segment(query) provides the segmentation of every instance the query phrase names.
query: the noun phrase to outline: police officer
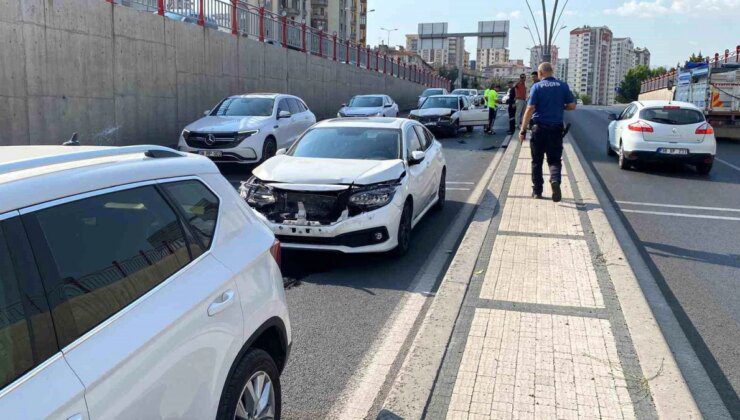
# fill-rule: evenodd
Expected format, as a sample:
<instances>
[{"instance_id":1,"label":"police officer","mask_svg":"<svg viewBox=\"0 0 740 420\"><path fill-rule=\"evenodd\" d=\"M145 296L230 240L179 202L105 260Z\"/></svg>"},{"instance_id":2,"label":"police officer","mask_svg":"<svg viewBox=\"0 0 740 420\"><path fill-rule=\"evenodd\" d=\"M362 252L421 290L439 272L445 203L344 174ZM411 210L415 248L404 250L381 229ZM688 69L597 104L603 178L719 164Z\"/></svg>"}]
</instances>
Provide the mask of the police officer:
<instances>
[{"instance_id":1,"label":"police officer","mask_svg":"<svg viewBox=\"0 0 740 420\"><path fill-rule=\"evenodd\" d=\"M489 89L485 89L484 95L485 101L488 107L488 125L486 131L491 134L495 134L494 126L497 110L498 93L494 84L491 84Z\"/></svg>"},{"instance_id":2,"label":"police officer","mask_svg":"<svg viewBox=\"0 0 740 420\"><path fill-rule=\"evenodd\" d=\"M532 86L528 104L522 123L519 135L521 141L525 140L529 121L533 118L534 124L531 139L532 175L533 198L542 198L544 180L542 173L543 156L547 155L547 161L550 172L550 182L552 190L552 199L555 203L561 200L561 178L563 139L563 115L565 110L574 110L576 106L575 100L567 83L553 77L553 68L551 63L543 62L538 66L539 81Z\"/></svg>"}]
</instances>

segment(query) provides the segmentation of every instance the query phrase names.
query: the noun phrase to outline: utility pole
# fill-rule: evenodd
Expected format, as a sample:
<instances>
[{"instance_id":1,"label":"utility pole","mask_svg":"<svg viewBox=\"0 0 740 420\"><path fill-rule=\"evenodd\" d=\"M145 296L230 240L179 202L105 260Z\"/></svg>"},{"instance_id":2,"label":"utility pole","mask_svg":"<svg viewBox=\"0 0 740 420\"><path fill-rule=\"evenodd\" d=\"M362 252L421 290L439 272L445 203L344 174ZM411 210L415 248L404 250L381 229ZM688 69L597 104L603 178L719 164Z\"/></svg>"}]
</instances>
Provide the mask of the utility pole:
<instances>
[{"instance_id":1,"label":"utility pole","mask_svg":"<svg viewBox=\"0 0 740 420\"><path fill-rule=\"evenodd\" d=\"M552 58L551 53L552 47L552 43L559 33L565 26L560 27L556 32L555 28L559 25L563 12L569 1L565 0L559 10L560 0L555 0L550 16L549 26L548 23L548 11L544 0L541 0L542 22L542 37L540 37L540 30L531 6L529 0L525 0L533 22L538 39L540 39L540 45L542 49L542 60L550 63Z\"/></svg>"}]
</instances>

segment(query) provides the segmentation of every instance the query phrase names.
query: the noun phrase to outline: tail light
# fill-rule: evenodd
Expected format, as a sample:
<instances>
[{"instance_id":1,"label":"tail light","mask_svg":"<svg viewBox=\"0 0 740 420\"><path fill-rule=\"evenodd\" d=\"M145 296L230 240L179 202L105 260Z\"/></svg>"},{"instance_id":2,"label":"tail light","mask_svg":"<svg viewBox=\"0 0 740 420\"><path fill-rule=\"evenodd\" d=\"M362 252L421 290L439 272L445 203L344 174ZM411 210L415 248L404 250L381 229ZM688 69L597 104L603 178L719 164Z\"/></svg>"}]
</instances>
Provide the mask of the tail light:
<instances>
[{"instance_id":1,"label":"tail light","mask_svg":"<svg viewBox=\"0 0 740 420\"><path fill-rule=\"evenodd\" d=\"M713 128L710 124L706 123L704 123L696 129L695 134L699 135L703 135L714 134L714 132Z\"/></svg>"},{"instance_id":2,"label":"tail light","mask_svg":"<svg viewBox=\"0 0 740 420\"><path fill-rule=\"evenodd\" d=\"M279 240L275 239L271 247L270 248L270 253L276 262L279 267L281 267L281 244Z\"/></svg>"},{"instance_id":3,"label":"tail light","mask_svg":"<svg viewBox=\"0 0 740 420\"><path fill-rule=\"evenodd\" d=\"M680 109L680 106L677 106L669 105L667 106L663 106L663 109L666 110L671 110Z\"/></svg>"},{"instance_id":4,"label":"tail light","mask_svg":"<svg viewBox=\"0 0 740 420\"><path fill-rule=\"evenodd\" d=\"M640 132L647 132L651 133L654 131L652 126L645 122L640 120L628 125L628 129L631 131Z\"/></svg>"}]
</instances>

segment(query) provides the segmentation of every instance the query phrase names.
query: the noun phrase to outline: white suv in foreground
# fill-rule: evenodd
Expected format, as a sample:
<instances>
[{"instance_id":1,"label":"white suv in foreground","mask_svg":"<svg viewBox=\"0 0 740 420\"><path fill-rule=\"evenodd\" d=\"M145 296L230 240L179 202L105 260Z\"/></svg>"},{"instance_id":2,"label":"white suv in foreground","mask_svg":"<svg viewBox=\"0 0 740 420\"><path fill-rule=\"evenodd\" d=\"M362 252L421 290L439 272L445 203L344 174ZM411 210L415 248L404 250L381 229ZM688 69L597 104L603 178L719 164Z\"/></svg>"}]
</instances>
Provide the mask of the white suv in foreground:
<instances>
[{"instance_id":1,"label":"white suv in foreground","mask_svg":"<svg viewBox=\"0 0 740 420\"><path fill-rule=\"evenodd\" d=\"M608 127L606 150L609 156L618 155L620 169L627 169L634 164L641 162L666 161L679 162L694 165L699 173L708 174L711 170L716 152L716 141L713 128L706 120L701 110L692 104L674 101L652 100L633 102L618 115L614 114L609 115L611 122Z\"/></svg>"},{"instance_id":2,"label":"white suv in foreground","mask_svg":"<svg viewBox=\"0 0 740 420\"><path fill-rule=\"evenodd\" d=\"M0 147L0 316L0 418L125 419L181 418L279 418L281 400L279 375L286 362L291 344L291 332L279 265L279 244L208 159L155 146L112 148L61 146Z\"/></svg>"},{"instance_id":3,"label":"white suv in foreground","mask_svg":"<svg viewBox=\"0 0 740 420\"><path fill-rule=\"evenodd\" d=\"M203 155L218 163L236 163L247 164L263 161L273 156L278 149L288 147L308 128L316 122L316 118L302 99L291 95L277 94L250 94L232 96L224 99L211 110L205 112L204 117L186 126L182 132L178 144L178 150Z\"/></svg>"}]
</instances>

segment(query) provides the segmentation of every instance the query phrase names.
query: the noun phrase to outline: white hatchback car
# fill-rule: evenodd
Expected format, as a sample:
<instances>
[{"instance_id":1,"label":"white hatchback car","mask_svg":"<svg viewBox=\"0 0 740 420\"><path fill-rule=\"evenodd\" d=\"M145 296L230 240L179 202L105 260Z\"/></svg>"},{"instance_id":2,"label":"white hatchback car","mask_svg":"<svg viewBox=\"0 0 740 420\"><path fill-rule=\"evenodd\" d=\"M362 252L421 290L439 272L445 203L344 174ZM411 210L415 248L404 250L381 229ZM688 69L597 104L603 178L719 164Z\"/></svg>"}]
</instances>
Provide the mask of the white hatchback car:
<instances>
[{"instance_id":1,"label":"white hatchback car","mask_svg":"<svg viewBox=\"0 0 740 420\"><path fill-rule=\"evenodd\" d=\"M446 164L441 145L427 129L413 121L397 118L346 118L324 121L311 128L288 150L262 164L253 171L254 176L240 187L241 194L260 214L285 247L330 250L352 253L394 251L398 256L409 250L411 230L432 207L442 208L445 201Z\"/></svg>"},{"instance_id":2,"label":"white hatchback car","mask_svg":"<svg viewBox=\"0 0 740 420\"><path fill-rule=\"evenodd\" d=\"M706 120L701 110L692 104L674 101L651 100L633 102L618 115L614 114L609 115L611 122L608 127L606 150L608 155L619 155L619 168L626 169L637 162L666 161L680 162L695 165L699 173L708 174L711 170L716 152L716 141L713 128Z\"/></svg>"},{"instance_id":3,"label":"white hatchback car","mask_svg":"<svg viewBox=\"0 0 740 420\"><path fill-rule=\"evenodd\" d=\"M205 112L204 117L186 126L179 139L178 146L179 150L202 155L210 158L216 163L238 163L247 164L263 161L275 155L276 150L290 146L304 131L316 122L316 118L304 101L295 96L280 94L250 94L233 96L224 99L211 110Z\"/></svg>"},{"instance_id":4,"label":"white hatchback car","mask_svg":"<svg viewBox=\"0 0 740 420\"><path fill-rule=\"evenodd\" d=\"M281 402L279 377L291 346L291 331L279 264L279 243L208 159L156 146L136 146L117 148L58 146L0 147L0 328L0 419L55 419L271 418L279 416Z\"/></svg>"},{"instance_id":5,"label":"white hatchback car","mask_svg":"<svg viewBox=\"0 0 740 420\"><path fill-rule=\"evenodd\" d=\"M399 109L397 103L395 103L391 97L387 95L357 95L352 98L348 104L343 104L341 109L337 112L337 118L350 117L397 117Z\"/></svg>"}]
</instances>

